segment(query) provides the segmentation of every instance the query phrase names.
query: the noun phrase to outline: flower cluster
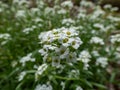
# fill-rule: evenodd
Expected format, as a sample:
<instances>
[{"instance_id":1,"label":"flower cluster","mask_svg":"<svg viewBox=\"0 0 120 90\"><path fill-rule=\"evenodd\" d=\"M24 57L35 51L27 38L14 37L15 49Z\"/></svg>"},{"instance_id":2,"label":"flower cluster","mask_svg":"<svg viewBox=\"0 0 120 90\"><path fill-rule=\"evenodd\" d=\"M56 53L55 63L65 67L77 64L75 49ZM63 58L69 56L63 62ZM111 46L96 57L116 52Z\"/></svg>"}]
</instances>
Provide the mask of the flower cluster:
<instances>
[{"instance_id":1,"label":"flower cluster","mask_svg":"<svg viewBox=\"0 0 120 90\"><path fill-rule=\"evenodd\" d=\"M120 34L115 34L117 35L112 35L111 38L111 43L115 44L116 43L120 43Z\"/></svg>"},{"instance_id":2,"label":"flower cluster","mask_svg":"<svg viewBox=\"0 0 120 90\"><path fill-rule=\"evenodd\" d=\"M79 34L80 33L72 28L60 28L58 29L54 29L50 31L41 33L39 36L40 41L41 40L40 44L42 44L42 49L39 50L39 51L43 57L44 62L47 62L52 61L52 65L54 66L58 66L60 63L61 61L61 63L66 61L69 62L76 62L77 55L76 51L80 46L82 43L81 39L78 36Z\"/></svg>"}]
</instances>

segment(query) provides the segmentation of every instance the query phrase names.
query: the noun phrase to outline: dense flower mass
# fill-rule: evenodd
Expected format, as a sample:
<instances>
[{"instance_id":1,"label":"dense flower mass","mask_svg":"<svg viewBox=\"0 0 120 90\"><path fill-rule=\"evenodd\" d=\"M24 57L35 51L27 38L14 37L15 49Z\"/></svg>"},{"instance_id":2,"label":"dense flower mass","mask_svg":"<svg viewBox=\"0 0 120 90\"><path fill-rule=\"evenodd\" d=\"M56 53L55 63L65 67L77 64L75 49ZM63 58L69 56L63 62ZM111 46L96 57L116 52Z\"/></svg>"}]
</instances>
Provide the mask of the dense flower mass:
<instances>
[{"instance_id":1,"label":"dense flower mass","mask_svg":"<svg viewBox=\"0 0 120 90\"><path fill-rule=\"evenodd\" d=\"M81 39L78 37L79 33L78 31L72 28L61 28L57 29L54 29L50 31L41 33L39 36L40 41L41 39L40 44L42 44L42 49L39 50L39 51L43 57L44 62L50 62L48 61L52 62L53 67L54 66L58 66L60 63L61 61L61 63L66 61L67 62L76 62L77 54L76 52L78 48L79 48L82 43Z\"/></svg>"}]
</instances>

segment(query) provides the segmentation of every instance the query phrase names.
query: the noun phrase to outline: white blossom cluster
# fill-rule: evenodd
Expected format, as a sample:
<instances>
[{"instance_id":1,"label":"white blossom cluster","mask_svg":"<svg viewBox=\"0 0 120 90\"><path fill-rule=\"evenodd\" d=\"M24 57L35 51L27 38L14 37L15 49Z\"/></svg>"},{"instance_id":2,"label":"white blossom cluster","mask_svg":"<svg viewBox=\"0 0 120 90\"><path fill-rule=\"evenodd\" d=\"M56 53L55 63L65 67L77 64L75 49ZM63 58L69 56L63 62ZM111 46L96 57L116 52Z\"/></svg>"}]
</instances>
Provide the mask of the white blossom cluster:
<instances>
[{"instance_id":1,"label":"white blossom cluster","mask_svg":"<svg viewBox=\"0 0 120 90\"><path fill-rule=\"evenodd\" d=\"M104 68L108 65L108 59L105 57L99 57L98 59L97 57L96 64L97 65L99 65Z\"/></svg>"},{"instance_id":2,"label":"white blossom cluster","mask_svg":"<svg viewBox=\"0 0 120 90\"><path fill-rule=\"evenodd\" d=\"M42 75L45 70L47 69L48 65L47 64L43 64L39 66L35 74L36 81L37 80L38 80L39 75Z\"/></svg>"},{"instance_id":3,"label":"white blossom cluster","mask_svg":"<svg viewBox=\"0 0 120 90\"><path fill-rule=\"evenodd\" d=\"M81 61L82 61L84 65L84 69L88 69L89 65L88 63L90 62L91 55L90 54L87 50L83 50L79 55L79 58L76 60Z\"/></svg>"},{"instance_id":4,"label":"white blossom cluster","mask_svg":"<svg viewBox=\"0 0 120 90\"><path fill-rule=\"evenodd\" d=\"M0 42L1 45L5 45L11 38L11 35L7 33L3 33L5 34L0 34L0 39L2 39L2 42Z\"/></svg>"},{"instance_id":5,"label":"white blossom cluster","mask_svg":"<svg viewBox=\"0 0 120 90\"><path fill-rule=\"evenodd\" d=\"M41 33L39 36L40 41L41 40L40 44L42 44L42 49L39 50L40 53L43 57L44 62L50 62L48 61L52 62L53 67L54 66L58 66L60 63L61 62L67 61L68 62L76 62L77 55L76 51L80 46L82 43L81 39L78 37L79 33L79 32L72 28L60 28L58 29L54 29L50 31Z\"/></svg>"},{"instance_id":6,"label":"white blossom cluster","mask_svg":"<svg viewBox=\"0 0 120 90\"><path fill-rule=\"evenodd\" d=\"M30 54L27 54L27 56L22 57L19 62L23 65L21 66L25 66L26 62L31 61L31 62L35 62L35 58L32 58L32 53L28 53Z\"/></svg>"},{"instance_id":7,"label":"white blossom cluster","mask_svg":"<svg viewBox=\"0 0 120 90\"><path fill-rule=\"evenodd\" d=\"M38 84L34 90L53 90L52 86L49 84L41 84L43 85L39 84Z\"/></svg>"},{"instance_id":8,"label":"white blossom cluster","mask_svg":"<svg viewBox=\"0 0 120 90\"><path fill-rule=\"evenodd\" d=\"M98 37L92 37L90 41L90 43L95 44L104 45L104 42L102 38Z\"/></svg>"},{"instance_id":9,"label":"white blossom cluster","mask_svg":"<svg viewBox=\"0 0 120 90\"><path fill-rule=\"evenodd\" d=\"M120 34L115 34L117 35L112 35L111 38L111 43L115 44L116 43L120 43Z\"/></svg>"}]
</instances>

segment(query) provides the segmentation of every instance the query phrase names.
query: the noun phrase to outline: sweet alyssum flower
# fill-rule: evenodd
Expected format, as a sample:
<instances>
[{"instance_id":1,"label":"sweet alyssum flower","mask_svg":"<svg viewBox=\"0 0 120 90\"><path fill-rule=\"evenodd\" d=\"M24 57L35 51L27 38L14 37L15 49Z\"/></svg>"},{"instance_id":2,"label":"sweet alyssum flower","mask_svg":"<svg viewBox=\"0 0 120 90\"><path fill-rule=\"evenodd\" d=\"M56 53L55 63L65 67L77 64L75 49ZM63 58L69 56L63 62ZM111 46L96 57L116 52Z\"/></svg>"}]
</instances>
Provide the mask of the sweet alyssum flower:
<instances>
[{"instance_id":1,"label":"sweet alyssum flower","mask_svg":"<svg viewBox=\"0 0 120 90\"><path fill-rule=\"evenodd\" d=\"M50 31L44 32L42 32L39 36L40 41L41 39L40 44L42 45L42 49L39 50L39 52L43 57L44 62L52 62L53 67L54 66L58 66L61 62L66 62L64 61L71 62L75 62L77 57L77 55L76 51L80 46L82 43L81 39L78 37L79 33L78 31L72 28L57 28L59 29L54 29Z\"/></svg>"},{"instance_id":2,"label":"sweet alyssum flower","mask_svg":"<svg viewBox=\"0 0 120 90\"><path fill-rule=\"evenodd\" d=\"M31 62L35 62L35 58L32 58L32 53L30 53L20 59L20 61L19 62L23 65L21 66L25 66L26 62L31 61Z\"/></svg>"},{"instance_id":3,"label":"sweet alyssum flower","mask_svg":"<svg viewBox=\"0 0 120 90\"><path fill-rule=\"evenodd\" d=\"M39 84L38 84L35 89L36 90L53 90L52 86L49 84L41 84L43 85Z\"/></svg>"},{"instance_id":4,"label":"sweet alyssum flower","mask_svg":"<svg viewBox=\"0 0 120 90\"><path fill-rule=\"evenodd\" d=\"M115 34L117 35L112 35L111 37L111 41L113 44L118 43L120 43L120 34Z\"/></svg>"},{"instance_id":5,"label":"sweet alyssum flower","mask_svg":"<svg viewBox=\"0 0 120 90\"><path fill-rule=\"evenodd\" d=\"M88 63L90 62L91 55L90 54L87 50L83 50L79 55L79 59L78 57L77 60L83 62L84 66L84 69L88 69L89 65Z\"/></svg>"},{"instance_id":6,"label":"sweet alyssum flower","mask_svg":"<svg viewBox=\"0 0 120 90\"><path fill-rule=\"evenodd\" d=\"M90 43L95 44L104 45L104 42L102 38L98 37L92 37L90 41Z\"/></svg>"},{"instance_id":7,"label":"sweet alyssum flower","mask_svg":"<svg viewBox=\"0 0 120 90\"><path fill-rule=\"evenodd\" d=\"M98 59L97 57L96 64L97 65L99 65L104 68L107 66L108 62L107 63L108 59L105 57L99 57Z\"/></svg>"}]
</instances>

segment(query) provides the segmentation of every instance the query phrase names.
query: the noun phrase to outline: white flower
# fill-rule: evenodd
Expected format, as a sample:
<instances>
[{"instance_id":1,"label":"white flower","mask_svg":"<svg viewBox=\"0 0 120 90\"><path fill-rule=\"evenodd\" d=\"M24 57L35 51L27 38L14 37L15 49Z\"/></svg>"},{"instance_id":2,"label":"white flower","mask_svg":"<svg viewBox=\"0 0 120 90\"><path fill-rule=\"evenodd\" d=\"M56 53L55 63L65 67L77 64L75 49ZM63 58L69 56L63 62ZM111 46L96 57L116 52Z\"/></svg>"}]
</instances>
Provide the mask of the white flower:
<instances>
[{"instance_id":1,"label":"white flower","mask_svg":"<svg viewBox=\"0 0 120 90\"><path fill-rule=\"evenodd\" d=\"M102 39L99 37L92 37L90 41L90 43L95 44L104 45L104 43L103 39Z\"/></svg>"},{"instance_id":2,"label":"white flower","mask_svg":"<svg viewBox=\"0 0 120 90\"><path fill-rule=\"evenodd\" d=\"M34 31L33 30L32 28L26 28L22 31L26 34L29 34L30 31Z\"/></svg>"},{"instance_id":3,"label":"white flower","mask_svg":"<svg viewBox=\"0 0 120 90\"><path fill-rule=\"evenodd\" d=\"M76 89L77 90L83 90L81 86L77 86Z\"/></svg>"},{"instance_id":4,"label":"white flower","mask_svg":"<svg viewBox=\"0 0 120 90\"><path fill-rule=\"evenodd\" d=\"M55 56L53 57L52 58L52 66L59 67L60 67L60 60L59 56Z\"/></svg>"},{"instance_id":5,"label":"white flower","mask_svg":"<svg viewBox=\"0 0 120 90\"><path fill-rule=\"evenodd\" d=\"M75 21L70 18L66 18L68 19L63 19L62 22L63 26L64 24L68 26L75 23Z\"/></svg>"},{"instance_id":6,"label":"white flower","mask_svg":"<svg viewBox=\"0 0 120 90\"><path fill-rule=\"evenodd\" d=\"M100 29L100 30L104 29L104 25L103 24L95 23L93 26Z\"/></svg>"},{"instance_id":7,"label":"white flower","mask_svg":"<svg viewBox=\"0 0 120 90\"><path fill-rule=\"evenodd\" d=\"M76 36L80 33L79 32L72 28L68 28L70 29L65 29L63 30L63 34L64 34L69 37L72 36Z\"/></svg>"},{"instance_id":8,"label":"white flower","mask_svg":"<svg viewBox=\"0 0 120 90\"><path fill-rule=\"evenodd\" d=\"M62 90L65 90L65 82L61 82L60 86L61 85L62 86Z\"/></svg>"},{"instance_id":9,"label":"white flower","mask_svg":"<svg viewBox=\"0 0 120 90\"><path fill-rule=\"evenodd\" d=\"M67 48L63 46L61 46L61 47L56 49L55 51L58 55L58 57L59 55L61 59L67 58L66 57L69 53L69 48Z\"/></svg>"},{"instance_id":10,"label":"white flower","mask_svg":"<svg viewBox=\"0 0 120 90\"><path fill-rule=\"evenodd\" d=\"M83 50L79 55L79 58L76 60L81 61L84 63L84 69L87 69L89 66L89 64L88 64L90 60L91 56L87 50Z\"/></svg>"},{"instance_id":11,"label":"white flower","mask_svg":"<svg viewBox=\"0 0 120 90\"><path fill-rule=\"evenodd\" d=\"M6 33L2 34L0 34L0 39L7 39L5 40L10 39L11 35L10 37L10 34Z\"/></svg>"},{"instance_id":12,"label":"white flower","mask_svg":"<svg viewBox=\"0 0 120 90\"><path fill-rule=\"evenodd\" d=\"M36 90L53 90L52 86L49 84L42 84L44 85L38 84L35 89Z\"/></svg>"},{"instance_id":13,"label":"white flower","mask_svg":"<svg viewBox=\"0 0 120 90\"><path fill-rule=\"evenodd\" d=\"M56 12L59 14L66 14L68 12L64 9L61 9Z\"/></svg>"},{"instance_id":14,"label":"white flower","mask_svg":"<svg viewBox=\"0 0 120 90\"><path fill-rule=\"evenodd\" d=\"M108 62L107 63L108 59L105 57L99 57L98 59L97 57L96 64L97 65L101 65L101 67L105 68L107 66Z\"/></svg>"},{"instance_id":15,"label":"white flower","mask_svg":"<svg viewBox=\"0 0 120 90\"><path fill-rule=\"evenodd\" d=\"M66 56L66 60L69 62L76 62L77 56L76 52L71 52Z\"/></svg>"},{"instance_id":16,"label":"white flower","mask_svg":"<svg viewBox=\"0 0 120 90\"><path fill-rule=\"evenodd\" d=\"M80 74L79 70L70 70L69 74L68 72L68 77L70 78L74 78L72 77L77 78L78 78Z\"/></svg>"},{"instance_id":17,"label":"white flower","mask_svg":"<svg viewBox=\"0 0 120 90\"><path fill-rule=\"evenodd\" d=\"M46 7L45 10L45 14L53 14L54 16L55 12L54 8Z\"/></svg>"},{"instance_id":18,"label":"white flower","mask_svg":"<svg viewBox=\"0 0 120 90\"><path fill-rule=\"evenodd\" d=\"M61 3L61 6L64 7L72 8L73 6L73 5L72 1L65 1Z\"/></svg>"},{"instance_id":19,"label":"white flower","mask_svg":"<svg viewBox=\"0 0 120 90\"><path fill-rule=\"evenodd\" d=\"M95 50L93 51L92 52L93 56L97 57L100 56L99 52Z\"/></svg>"},{"instance_id":20,"label":"white flower","mask_svg":"<svg viewBox=\"0 0 120 90\"><path fill-rule=\"evenodd\" d=\"M112 35L111 37L111 41L113 44L118 43L120 43L120 34L115 34L117 35Z\"/></svg>"},{"instance_id":21,"label":"white flower","mask_svg":"<svg viewBox=\"0 0 120 90\"><path fill-rule=\"evenodd\" d=\"M94 4L92 2L88 1L82 0L80 3L81 6L90 7L94 7Z\"/></svg>"},{"instance_id":22,"label":"white flower","mask_svg":"<svg viewBox=\"0 0 120 90\"><path fill-rule=\"evenodd\" d=\"M48 50L46 49L41 49L38 51L42 56L46 55Z\"/></svg>"},{"instance_id":23,"label":"white flower","mask_svg":"<svg viewBox=\"0 0 120 90\"><path fill-rule=\"evenodd\" d=\"M21 58L19 62L22 63L22 66L25 66L26 62L30 61L33 62L35 61L35 58L30 57L32 56L32 53L29 53L28 55Z\"/></svg>"},{"instance_id":24,"label":"white flower","mask_svg":"<svg viewBox=\"0 0 120 90\"><path fill-rule=\"evenodd\" d=\"M69 39L71 40L69 41L71 45L74 49L78 49L81 44L83 43L79 37L77 37L73 39Z\"/></svg>"},{"instance_id":25,"label":"white flower","mask_svg":"<svg viewBox=\"0 0 120 90\"><path fill-rule=\"evenodd\" d=\"M15 17L18 18L25 18L26 16L26 12L23 10L18 10L16 13Z\"/></svg>"},{"instance_id":26,"label":"white flower","mask_svg":"<svg viewBox=\"0 0 120 90\"><path fill-rule=\"evenodd\" d=\"M48 65L46 64L42 64L42 65L38 67L38 69L36 73L36 75L42 75L43 72L47 69Z\"/></svg>"},{"instance_id":27,"label":"white flower","mask_svg":"<svg viewBox=\"0 0 120 90\"><path fill-rule=\"evenodd\" d=\"M79 48L82 43L81 39L78 37L79 33L75 28L76 28L78 27L67 28L61 27L63 28L54 29L50 31L44 32L39 35L39 39L41 40L40 43L42 45L42 49L39 50L40 53L43 57L43 61L45 62L49 61L51 62L52 60L52 66L59 66L60 64L60 62L66 62L64 61L71 62L76 62L76 58L77 54L75 53L78 48Z\"/></svg>"},{"instance_id":28,"label":"white flower","mask_svg":"<svg viewBox=\"0 0 120 90\"><path fill-rule=\"evenodd\" d=\"M22 81L26 74L27 74L24 70L23 72L21 72L18 78L18 81Z\"/></svg>"},{"instance_id":29,"label":"white flower","mask_svg":"<svg viewBox=\"0 0 120 90\"><path fill-rule=\"evenodd\" d=\"M113 16L109 15L107 18L111 20L111 21L118 22L120 21L120 18L118 17Z\"/></svg>"},{"instance_id":30,"label":"white flower","mask_svg":"<svg viewBox=\"0 0 120 90\"><path fill-rule=\"evenodd\" d=\"M104 9L111 9L112 7L112 5L110 4L106 4L105 6L104 4Z\"/></svg>"}]
</instances>

